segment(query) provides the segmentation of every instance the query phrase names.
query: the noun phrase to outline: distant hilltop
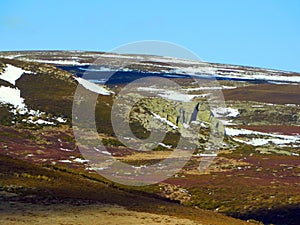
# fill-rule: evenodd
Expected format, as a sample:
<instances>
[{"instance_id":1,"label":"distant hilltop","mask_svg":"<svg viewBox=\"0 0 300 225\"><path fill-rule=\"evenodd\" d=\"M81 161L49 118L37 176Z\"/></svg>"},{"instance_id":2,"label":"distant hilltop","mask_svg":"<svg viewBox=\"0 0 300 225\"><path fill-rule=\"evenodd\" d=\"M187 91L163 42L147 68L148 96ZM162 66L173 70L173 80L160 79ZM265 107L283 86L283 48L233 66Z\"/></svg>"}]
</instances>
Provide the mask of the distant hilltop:
<instances>
[{"instance_id":1,"label":"distant hilltop","mask_svg":"<svg viewBox=\"0 0 300 225\"><path fill-rule=\"evenodd\" d=\"M6 52L0 52L0 57L4 58L35 62L64 66L68 66L87 67L91 65L97 65L101 69L105 71L136 71L177 74L181 75L206 76L212 76L218 79L254 80L267 81L274 83L300 83L300 75L299 73L253 67L234 65L214 63L159 56L147 55L122 54L103 52L75 51L8 51Z\"/></svg>"}]
</instances>

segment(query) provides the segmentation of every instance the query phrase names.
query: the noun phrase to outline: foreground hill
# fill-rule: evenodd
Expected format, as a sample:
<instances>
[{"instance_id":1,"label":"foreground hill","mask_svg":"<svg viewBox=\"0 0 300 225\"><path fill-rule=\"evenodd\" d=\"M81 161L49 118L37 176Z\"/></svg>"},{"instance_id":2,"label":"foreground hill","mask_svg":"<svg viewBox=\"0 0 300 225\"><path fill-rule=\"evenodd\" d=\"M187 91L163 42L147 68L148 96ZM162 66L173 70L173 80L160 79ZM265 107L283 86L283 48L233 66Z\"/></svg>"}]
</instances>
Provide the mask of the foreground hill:
<instances>
[{"instance_id":1,"label":"foreground hill","mask_svg":"<svg viewBox=\"0 0 300 225\"><path fill-rule=\"evenodd\" d=\"M160 199L154 195L146 194L119 188L108 182L91 176L87 176L64 168L50 166L40 166L17 159L2 155L0 155L0 166L1 178L0 182L1 194L1 224L27 224L32 222L32 218L39 223L48 224L55 224L71 222L73 224L81 224L89 221L93 224L115 224L122 221L122 224L132 224L133 221L140 224L144 223L157 224L161 223L166 224L188 224L192 225L197 224L239 224L251 224L238 220L234 219L212 212L182 206L173 202ZM79 214L74 215L74 211L79 211ZM45 211L51 210L51 213Z\"/></svg>"}]
</instances>

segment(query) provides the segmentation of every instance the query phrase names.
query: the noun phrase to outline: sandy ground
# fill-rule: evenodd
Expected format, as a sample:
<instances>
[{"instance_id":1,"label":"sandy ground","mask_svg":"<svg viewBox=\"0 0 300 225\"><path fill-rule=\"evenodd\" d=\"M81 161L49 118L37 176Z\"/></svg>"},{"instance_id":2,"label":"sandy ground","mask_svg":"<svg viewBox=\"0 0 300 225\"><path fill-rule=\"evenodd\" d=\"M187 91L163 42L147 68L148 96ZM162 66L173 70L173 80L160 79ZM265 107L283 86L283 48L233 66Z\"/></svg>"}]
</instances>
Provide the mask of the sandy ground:
<instances>
[{"instance_id":1,"label":"sandy ground","mask_svg":"<svg viewBox=\"0 0 300 225\"><path fill-rule=\"evenodd\" d=\"M62 205L50 205L48 206L24 203L5 202L1 202L0 207L0 225L12 225L35 224L51 225L55 224L64 225L119 225L145 224L150 225L162 224L183 225L196 225L197 223L187 219L181 219L174 217L141 212L130 211L122 207L115 205L90 205L84 206Z\"/></svg>"}]
</instances>

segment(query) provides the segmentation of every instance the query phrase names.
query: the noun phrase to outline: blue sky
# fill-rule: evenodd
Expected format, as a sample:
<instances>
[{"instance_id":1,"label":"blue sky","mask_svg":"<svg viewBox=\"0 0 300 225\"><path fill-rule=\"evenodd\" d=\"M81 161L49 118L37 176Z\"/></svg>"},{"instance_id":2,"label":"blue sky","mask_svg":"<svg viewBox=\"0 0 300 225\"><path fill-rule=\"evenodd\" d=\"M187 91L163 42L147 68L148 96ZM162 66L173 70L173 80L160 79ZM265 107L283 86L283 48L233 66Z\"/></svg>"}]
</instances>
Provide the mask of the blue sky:
<instances>
[{"instance_id":1,"label":"blue sky","mask_svg":"<svg viewBox=\"0 0 300 225\"><path fill-rule=\"evenodd\" d=\"M0 4L1 9L0 20L0 50L84 50L109 51L118 46L131 42L145 40L158 40L172 42L183 46L194 52L205 61L255 66L300 72L300 0L253 0L243 1L239 0L175 1L162 0L134 1L112 1L74 1L61 0L37 1L32 0L24 1L2 0Z\"/></svg>"}]
</instances>

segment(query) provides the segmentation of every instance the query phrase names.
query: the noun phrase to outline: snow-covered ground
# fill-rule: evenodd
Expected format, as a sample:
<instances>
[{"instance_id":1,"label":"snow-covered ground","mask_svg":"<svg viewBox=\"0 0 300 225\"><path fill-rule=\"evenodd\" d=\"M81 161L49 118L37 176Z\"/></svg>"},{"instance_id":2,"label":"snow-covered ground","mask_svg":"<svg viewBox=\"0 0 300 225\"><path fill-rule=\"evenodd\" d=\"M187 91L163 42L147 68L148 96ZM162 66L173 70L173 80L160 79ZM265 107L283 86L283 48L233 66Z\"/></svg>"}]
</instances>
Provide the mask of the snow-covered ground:
<instances>
[{"instance_id":1,"label":"snow-covered ground","mask_svg":"<svg viewBox=\"0 0 300 225\"><path fill-rule=\"evenodd\" d=\"M102 154L111 156L112 154L109 152L105 150L101 150L95 147L94 146L94 150Z\"/></svg>"},{"instance_id":2,"label":"snow-covered ground","mask_svg":"<svg viewBox=\"0 0 300 225\"><path fill-rule=\"evenodd\" d=\"M15 108L24 109L25 107L24 100L21 96L21 93L19 89L18 88L14 88L2 86L0 86L0 103L10 104L14 106Z\"/></svg>"},{"instance_id":3,"label":"snow-covered ground","mask_svg":"<svg viewBox=\"0 0 300 225\"><path fill-rule=\"evenodd\" d=\"M236 74L232 73L227 74L219 74L215 77L221 77L235 79L255 80L259 80L274 81L281 83L282 82L287 83L285 82L300 83L300 76L287 76L275 75L277 76L272 75L268 75L264 73L258 73L254 75L249 75L240 73Z\"/></svg>"},{"instance_id":4,"label":"snow-covered ground","mask_svg":"<svg viewBox=\"0 0 300 225\"><path fill-rule=\"evenodd\" d=\"M212 67L206 66L195 66L193 67L175 67L172 71L173 73L178 74L195 75L200 75L205 76L203 75L208 75L212 76L216 74L216 70Z\"/></svg>"},{"instance_id":5,"label":"snow-covered ground","mask_svg":"<svg viewBox=\"0 0 300 225\"><path fill-rule=\"evenodd\" d=\"M37 117L39 117L46 113L44 113L37 110L37 111L31 109L31 110L28 109L24 102L24 100L21 96L21 92L18 88L14 88L2 86L0 86L0 103L5 104L7 104L13 106L13 108L9 110L15 115L21 115L25 116L26 113L28 117L23 119L22 122L41 125L41 124L50 125L55 125L56 123L52 121L55 121L56 121L60 123L65 123L66 119L59 117L47 118L51 120L51 121L48 121Z\"/></svg>"},{"instance_id":6,"label":"snow-covered ground","mask_svg":"<svg viewBox=\"0 0 300 225\"><path fill-rule=\"evenodd\" d=\"M28 117L21 120L24 122L40 125L42 124L47 125L55 125L56 122L61 123L66 123L66 119L60 117L56 117L43 119L39 118L45 113L38 111L33 110L28 108L25 104L25 100L21 96L21 90L16 87L12 87L0 86L0 103L10 105L14 107L9 110L15 115L28 115ZM2 74L0 74L0 79L5 80L15 86L17 80L25 73L32 73L34 72L24 70L20 68L7 64ZM97 93L103 95L110 95L112 92L109 91L102 86L95 84L81 78L75 78L82 86L89 90Z\"/></svg>"},{"instance_id":7,"label":"snow-covered ground","mask_svg":"<svg viewBox=\"0 0 300 225\"><path fill-rule=\"evenodd\" d=\"M217 90L230 89L234 89L237 87L231 86L211 86L213 87L207 86L202 86L204 87L188 88L184 90L188 92L195 91L210 90Z\"/></svg>"},{"instance_id":8,"label":"snow-covered ground","mask_svg":"<svg viewBox=\"0 0 300 225\"><path fill-rule=\"evenodd\" d=\"M141 91L143 91L153 93L155 93L162 98L174 101L185 102L191 102L194 98L199 97L204 97L208 95L206 94L201 94L197 95L191 94L187 94L185 90L179 91L164 89L153 87L140 87L136 90Z\"/></svg>"},{"instance_id":9,"label":"snow-covered ground","mask_svg":"<svg viewBox=\"0 0 300 225\"><path fill-rule=\"evenodd\" d=\"M79 65L77 66L89 65L85 63L81 63L75 60L50 60L34 59L25 59L23 60L28 61L42 63L49 64L66 65Z\"/></svg>"},{"instance_id":10,"label":"snow-covered ground","mask_svg":"<svg viewBox=\"0 0 300 225\"><path fill-rule=\"evenodd\" d=\"M55 123L53 122L51 122L41 119L34 120L32 116L28 117L27 119L23 119L22 122L26 122L28 123L42 125L42 124L47 125L55 125Z\"/></svg>"},{"instance_id":11,"label":"snow-covered ground","mask_svg":"<svg viewBox=\"0 0 300 225\"><path fill-rule=\"evenodd\" d=\"M196 97L204 97L204 95L196 95L184 94L176 91L166 90L162 93L159 93L158 96L162 97L169 100L184 102L190 102Z\"/></svg>"},{"instance_id":12,"label":"snow-covered ground","mask_svg":"<svg viewBox=\"0 0 300 225\"><path fill-rule=\"evenodd\" d=\"M65 160L59 160L59 162L66 163L72 163L72 161L67 159L63 159Z\"/></svg>"},{"instance_id":13,"label":"snow-covered ground","mask_svg":"<svg viewBox=\"0 0 300 225\"><path fill-rule=\"evenodd\" d=\"M98 94L105 95L109 95L113 93L113 92L107 90L107 89L100 85L93 83L90 82L84 79L79 77L75 77L75 78L78 82L80 84L85 88L86 88L86 89Z\"/></svg>"},{"instance_id":14,"label":"snow-covered ground","mask_svg":"<svg viewBox=\"0 0 300 225\"><path fill-rule=\"evenodd\" d=\"M64 148L60 147L61 152L62 151L69 152L73 152L74 150Z\"/></svg>"},{"instance_id":15,"label":"snow-covered ground","mask_svg":"<svg viewBox=\"0 0 300 225\"><path fill-rule=\"evenodd\" d=\"M22 119L22 122L26 122L27 123L41 125L41 124L48 125L53 125L57 124L53 121L56 121L60 123L66 123L66 119L60 117L46 118L50 120L51 121L48 121L44 119L38 118L45 114L45 113L38 110L36 111L37 110L28 109L24 102L24 98L21 97L21 92L17 87L13 88L12 87L0 86L0 103L9 105L13 107L14 108L10 108L10 111L15 115L21 115L25 117L27 114L27 118ZM11 122L14 123L14 121Z\"/></svg>"},{"instance_id":16,"label":"snow-covered ground","mask_svg":"<svg viewBox=\"0 0 300 225\"><path fill-rule=\"evenodd\" d=\"M161 143L157 144L168 149L172 148L172 146L171 145L167 145L163 143Z\"/></svg>"},{"instance_id":17,"label":"snow-covered ground","mask_svg":"<svg viewBox=\"0 0 300 225\"><path fill-rule=\"evenodd\" d=\"M31 71L27 71L17 67L7 64L7 67L3 69L6 70L0 75L0 79L4 80L12 84L13 85L15 85L16 80L17 80L21 77L23 73L32 73Z\"/></svg>"},{"instance_id":18,"label":"snow-covered ground","mask_svg":"<svg viewBox=\"0 0 300 225\"><path fill-rule=\"evenodd\" d=\"M240 114L239 113L238 109L236 109L228 107L224 108L220 107L216 108L211 109L214 117L236 117Z\"/></svg>"},{"instance_id":19,"label":"snow-covered ground","mask_svg":"<svg viewBox=\"0 0 300 225\"><path fill-rule=\"evenodd\" d=\"M262 146L271 143L275 144L279 146L283 146L293 144L299 146L300 146L300 136L296 135L295 136L289 135L284 135L271 133L267 133L249 130L245 129L241 129L226 127L225 129L226 135L234 137L234 141L235 140L239 142L249 144L255 146Z\"/></svg>"},{"instance_id":20,"label":"snow-covered ground","mask_svg":"<svg viewBox=\"0 0 300 225\"><path fill-rule=\"evenodd\" d=\"M104 67L106 66L102 66L98 67L91 67L87 68L79 67L78 69L83 71L92 72L109 72L117 70L117 68L109 67L110 66Z\"/></svg>"},{"instance_id":21,"label":"snow-covered ground","mask_svg":"<svg viewBox=\"0 0 300 225\"><path fill-rule=\"evenodd\" d=\"M35 52L34 54L30 52L25 52L21 55L18 53L2 54L1 57L10 58L18 58L22 60L53 64L62 65L72 65L76 66L91 65L91 63L81 63L81 61L88 59L97 63L97 59L100 63L106 62L107 66L122 68L123 65L130 65L135 64L151 66L161 69L161 72L166 72L179 74L192 75L203 77L207 76L219 78L226 78L250 80L264 80L272 82L285 83L287 82L292 83L300 83L300 77L292 73L284 71L280 71L269 69L264 69L252 67L245 67L233 65L211 63L203 62L199 60L193 60L160 56L146 55L129 55L114 53L95 53L79 51L66 51L62 52Z\"/></svg>"},{"instance_id":22,"label":"snow-covered ground","mask_svg":"<svg viewBox=\"0 0 300 225\"><path fill-rule=\"evenodd\" d=\"M197 154L196 155L196 156L207 157L215 157L218 155L215 153L199 153Z\"/></svg>"},{"instance_id":23,"label":"snow-covered ground","mask_svg":"<svg viewBox=\"0 0 300 225\"><path fill-rule=\"evenodd\" d=\"M72 161L80 163L85 163L89 162L89 160L78 158L76 158Z\"/></svg>"},{"instance_id":24,"label":"snow-covered ground","mask_svg":"<svg viewBox=\"0 0 300 225\"><path fill-rule=\"evenodd\" d=\"M110 58L119 59L117 58L124 59L144 59L144 57L136 55L126 55L115 53L106 53L104 54L98 55L99 58L103 58L102 57L106 58Z\"/></svg>"},{"instance_id":25,"label":"snow-covered ground","mask_svg":"<svg viewBox=\"0 0 300 225\"><path fill-rule=\"evenodd\" d=\"M162 122L163 123L168 125L174 129L176 129L179 127L177 126L165 118L164 118L159 115L152 112L153 115L155 119L156 119Z\"/></svg>"}]
</instances>

